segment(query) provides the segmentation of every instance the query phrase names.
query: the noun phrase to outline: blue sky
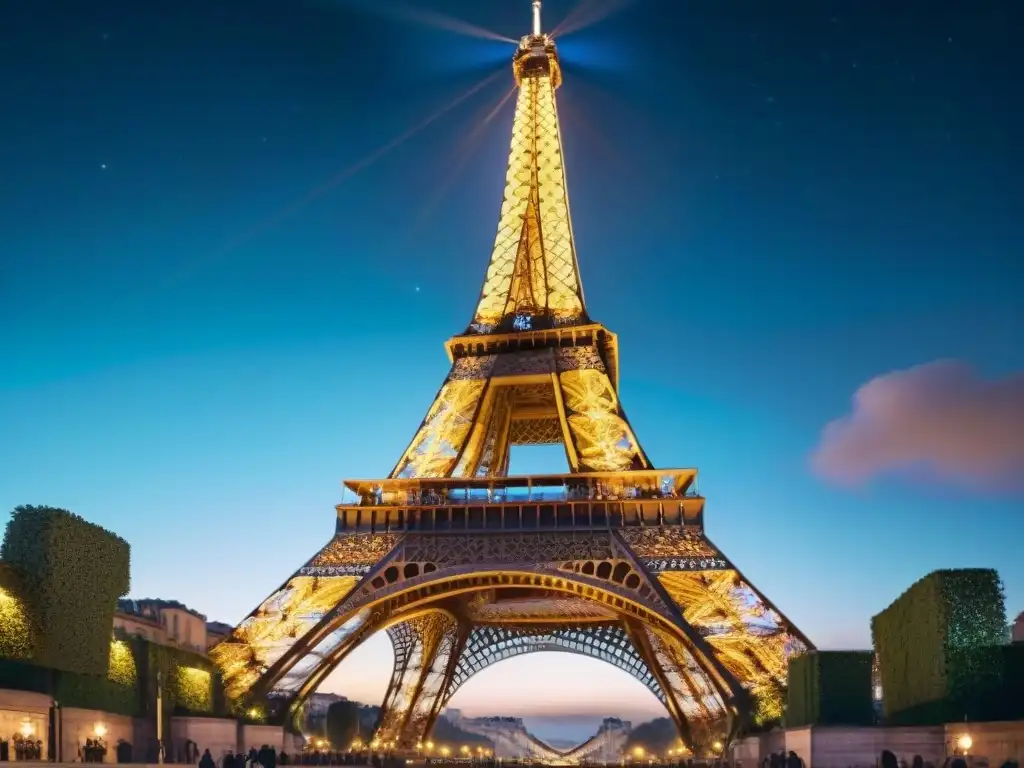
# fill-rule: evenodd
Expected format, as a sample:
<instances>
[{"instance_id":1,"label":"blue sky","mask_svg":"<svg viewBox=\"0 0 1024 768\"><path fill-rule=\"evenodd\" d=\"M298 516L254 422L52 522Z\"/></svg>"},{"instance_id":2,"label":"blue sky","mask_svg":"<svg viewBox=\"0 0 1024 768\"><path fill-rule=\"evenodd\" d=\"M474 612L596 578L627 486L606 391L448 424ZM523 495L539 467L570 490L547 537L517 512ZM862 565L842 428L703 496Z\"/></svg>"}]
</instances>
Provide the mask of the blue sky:
<instances>
[{"instance_id":1,"label":"blue sky","mask_svg":"<svg viewBox=\"0 0 1024 768\"><path fill-rule=\"evenodd\" d=\"M343 477L385 476L406 444L448 369L441 342L467 325L493 240L510 132L511 103L472 133L512 84L508 72L349 178L344 172L508 62L511 48L340 2L158 2L132 8L99 1L30 3L15 9L10 44L0 48L9 111L0 132L0 283L0 428L7 444L0 468L0 510L27 502L64 506L124 536L133 546L132 595L177 598L219 620L236 622L328 539ZM929 569L967 565L999 568L1012 612L1024 610L1019 496L891 475L854 489L829 485L807 463L825 424L847 412L854 392L873 377L940 359L959 359L994 379L1024 369L1019 225L1022 115L1006 62L1019 61L1010 3L969 11L957 3L801 3L772 11L753 1L713 4L653 1L633 4L565 39L561 110L574 224L589 312L620 335L623 403L649 455L660 466L698 466L710 537L821 647L867 647L869 618ZM610 715L656 716L658 703L624 674L592 660L526 658L506 662L469 684L454 703L471 713L530 714L562 687L579 694L564 704L565 721L586 737L600 701ZM387 643L378 639L343 666L330 685L366 700L382 695L390 664ZM430 7L514 38L528 30L528 4L436 1ZM512 471L561 469L565 460L550 451L514 452ZM550 0L545 13L557 21L573 4ZM514 679L515 694L495 699L493 688Z\"/></svg>"}]
</instances>

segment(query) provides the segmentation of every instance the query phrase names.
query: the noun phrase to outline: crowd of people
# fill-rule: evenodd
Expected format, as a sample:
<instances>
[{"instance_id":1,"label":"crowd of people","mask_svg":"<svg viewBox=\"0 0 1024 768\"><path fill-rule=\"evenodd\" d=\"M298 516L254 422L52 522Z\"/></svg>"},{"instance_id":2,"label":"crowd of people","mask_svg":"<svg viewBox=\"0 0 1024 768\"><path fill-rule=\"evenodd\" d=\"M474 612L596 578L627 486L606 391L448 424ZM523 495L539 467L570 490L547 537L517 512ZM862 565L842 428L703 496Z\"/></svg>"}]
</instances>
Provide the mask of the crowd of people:
<instances>
[{"instance_id":1,"label":"crowd of people","mask_svg":"<svg viewBox=\"0 0 1024 768\"><path fill-rule=\"evenodd\" d=\"M273 747L265 745L259 749L251 748L248 753L228 753L216 760L207 748L198 761L198 768L276 768L280 765L367 766L374 768L404 768L406 761L395 756L354 752L334 752L327 750L312 750L300 752L292 756L283 751L279 752ZM710 760L689 759L678 761L654 761L659 768L742 768L742 763L738 760L733 767L728 760ZM780 751L763 758L759 768L806 768L805 762L794 751L784 752ZM933 763L924 761L921 756L915 756L910 763L897 759L893 752L884 750L877 761L875 768L937 768ZM471 759L453 758L427 758L426 763L434 768L471 762L478 768L496 768L498 762L493 758ZM514 765L518 768L543 768L544 763L528 760L503 760L502 766ZM969 768L969 762L962 757L946 758L941 768ZM1010 759L1002 763L1001 768L1021 768L1017 761ZM584 761L583 765L598 768L601 764ZM613 767L618 768L621 764L616 762Z\"/></svg>"}]
</instances>

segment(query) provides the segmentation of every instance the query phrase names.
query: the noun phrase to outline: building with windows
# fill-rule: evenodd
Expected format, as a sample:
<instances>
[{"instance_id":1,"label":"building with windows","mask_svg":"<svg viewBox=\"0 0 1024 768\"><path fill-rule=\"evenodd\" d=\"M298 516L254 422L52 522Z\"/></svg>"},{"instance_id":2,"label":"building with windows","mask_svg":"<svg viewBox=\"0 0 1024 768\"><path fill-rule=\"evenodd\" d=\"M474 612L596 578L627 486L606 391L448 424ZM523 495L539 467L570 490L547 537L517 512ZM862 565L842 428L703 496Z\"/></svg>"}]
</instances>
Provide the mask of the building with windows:
<instances>
[{"instance_id":1,"label":"building with windows","mask_svg":"<svg viewBox=\"0 0 1024 768\"><path fill-rule=\"evenodd\" d=\"M154 643L173 646L204 654L208 649L206 617L176 601L153 599L130 600L123 599L118 601L114 617L114 627L131 636L137 636Z\"/></svg>"}]
</instances>

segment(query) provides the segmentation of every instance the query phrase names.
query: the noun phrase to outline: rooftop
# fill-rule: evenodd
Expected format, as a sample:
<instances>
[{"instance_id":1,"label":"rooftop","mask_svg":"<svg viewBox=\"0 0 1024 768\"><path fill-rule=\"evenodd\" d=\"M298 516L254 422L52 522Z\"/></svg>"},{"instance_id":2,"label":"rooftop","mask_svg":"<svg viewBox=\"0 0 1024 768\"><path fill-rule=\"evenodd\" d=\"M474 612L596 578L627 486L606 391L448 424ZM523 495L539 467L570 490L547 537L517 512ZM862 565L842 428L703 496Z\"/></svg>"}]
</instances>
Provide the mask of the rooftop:
<instances>
[{"instance_id":1,"label":"rooftop","mask_svg":"<svg viewBox=\"0 0 1024 768\"><path fill-rule=\"evenodd\" d=\"M206 621L206 616L186 606L178 601L148 598L140 599L119 599L117 603L117 612L125 614L134 615L148 618L152 618L164 610L179 610Z\"/></svg>"}]
</instances>

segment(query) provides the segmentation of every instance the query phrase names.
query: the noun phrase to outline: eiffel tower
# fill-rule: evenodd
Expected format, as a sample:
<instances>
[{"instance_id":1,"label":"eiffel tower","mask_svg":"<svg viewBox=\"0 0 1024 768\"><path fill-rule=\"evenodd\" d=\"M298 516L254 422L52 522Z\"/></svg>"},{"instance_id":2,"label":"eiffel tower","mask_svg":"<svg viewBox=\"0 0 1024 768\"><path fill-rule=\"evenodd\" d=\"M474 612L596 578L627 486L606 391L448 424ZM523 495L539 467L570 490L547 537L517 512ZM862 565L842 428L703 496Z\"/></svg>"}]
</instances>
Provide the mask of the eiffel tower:
<instances>
[{"instance_id":1,"label":"eiffel tower","mask_svg":"<svg viewBox=\"0 0 1024 768\"><path fill-rule=\"evenodd\" d=\"M296 717L304 701L352 651L377 631L386 630L394 647L394 668L373 739L379 749L412 750L425 743L440 712L469 678L505 658L551 649L587 655L610 663L640 680L663 704L693 754L713 754L749 719L767 721L780 715L788 657L813 647L705 535L696 469L655 469L633 432L619 399L617 337L587 313L571 224L556 98L562 75L554 40L541 31L540 1L533 0L533 32L521 39L512 61L518 93L498 229L480 297L468 329L446 342L452 369L408 446L387 479L345 481L351 500L337 506L336 535L212 651L229 697L241 707L268 706L281 718ZM539 476L508 476L510 446L561 443L571 472Z\"/></svg>"}]
</instances>

